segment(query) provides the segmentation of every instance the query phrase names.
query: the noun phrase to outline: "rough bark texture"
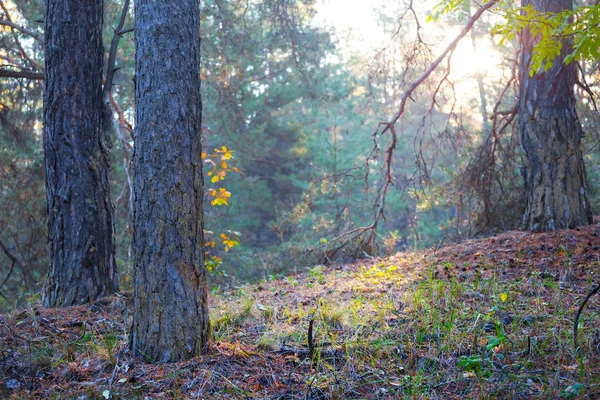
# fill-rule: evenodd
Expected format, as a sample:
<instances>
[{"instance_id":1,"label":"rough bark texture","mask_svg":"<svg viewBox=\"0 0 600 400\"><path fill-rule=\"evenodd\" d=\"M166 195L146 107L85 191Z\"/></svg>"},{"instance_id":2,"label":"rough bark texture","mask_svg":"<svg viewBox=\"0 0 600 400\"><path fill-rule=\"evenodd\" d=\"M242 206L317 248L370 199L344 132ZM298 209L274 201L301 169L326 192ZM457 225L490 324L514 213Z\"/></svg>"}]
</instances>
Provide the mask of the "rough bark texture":
<instances>
[{"instance_id":1,"label":"rough bark texture","mask_svg":"<svg viewBox=\"0 0 600 400\"><path fill-rule=\"evenodd\" d=\"M45 15L45 56L46 61L44 103L44 126L43 133L46 168L46 183L48 207L48 233L51 255L51 264L43 296L43 303L48 306L64 306L85 303L116 292L118 285L114 253L114 233L111 202L109 192L109 142L103 131L102 74L103 51L102 38L103 0L47 0Z\"/></svg>"},{"instance_id":2,"label":"rough bark texture","mask_svg":"<svg viewBox=\"0 0 600 400\"><path fill-rule=\"evenodd\" d=\"M526 29L521 36L522 51L519 70L520 88L519 111L521 144L524 157L523 175L525 183L526 209L523 219L523 227L532 231L548 231L585 225L593 222L592 215L587 197L587 178L581 150L582 128L575 109L575 101L574 88L577 70L575 64L565 65L563 61L565 56L571 52L571 43L567 39L563 43L562 52L549 70L530 77L529 72L532 50L536 40ZM558 12L572 8L572 0L523 0L522 5L533 5L537 10L547 12Z\"/></svg>"},{"instance_id":3,"label":"rough bark texture","mask_svg":"<svg viewBox=\"0 0 600 400\"><path fill-rule=\"evenodd\" d=\"M169 362L189 358L201 352L207 343L209 335L206 280L203 253L203 187L200 134L201 114L200 88L199 5L198 0L135 0L136 73L136 113L134 166L135 172L134 191L135 197L134 230L135 270L134 285L134 314L131 335L131 347L134 353L152 362Z\"/></svg>"}]
</instances>

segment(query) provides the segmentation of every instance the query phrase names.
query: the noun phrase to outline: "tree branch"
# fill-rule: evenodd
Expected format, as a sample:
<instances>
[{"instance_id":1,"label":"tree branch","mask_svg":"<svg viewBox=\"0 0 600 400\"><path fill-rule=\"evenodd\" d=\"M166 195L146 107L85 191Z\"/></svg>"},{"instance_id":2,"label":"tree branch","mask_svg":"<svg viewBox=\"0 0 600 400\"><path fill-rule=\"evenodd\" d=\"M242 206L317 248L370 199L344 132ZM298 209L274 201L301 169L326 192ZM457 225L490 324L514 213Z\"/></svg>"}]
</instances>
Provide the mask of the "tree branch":
<instances>
[{"instance_id":1,"label":"tree branch","mask_svg":"<svg viewBox=\"0 0 600 400\"><path fill-rule=\"evenodd\" d=\"M391 129L391 126L395 125L399 118L403 115L406 103L412 94L429 76L432 72L436 70L439 65L451 51L453 51L459 42L472 28L476 21L480 18L483 13L493 7L500 0L492 0L480 7L473 15L462 30L446 48L443 52L428 68L417 80L413 82L409 88L404 93L401 98L401 103L399 109L389 122L385 123L385 127L381 133L382 134Z\"/></svg>"},{"instance_id":2,"label":"tree branch","mask_svg":"<svg viewBox=\"0 0 600 400\"><path fill-rule=\"evenodd\" d=\"M3 69L0 68L0 78L22 78L34 80L44 80L44 73L36 72L32 70L23 70L19 71Z\"/></svg>"},{"instance_id":3,"label":"tree branch","mask_svg":"<svg viewBox=\"0 0 600 400\"><path fill-rule=\"evenodd\" d=\"M28 55L22 46L17 35L14 33L14 39L17 46L22 57L28 61L33 69L34 70L41 70L40 65ZM12 18L11 20L10 14L4 2L5 1L0 0L0 8L4 11L6 18L6 22L13 23ZM13 32L17 28L13 27Z\"/></svg>"},{"instance_id":4,"label":"tree branch","mask_svg":"<svg viewBox=\"0 0 600 400\"><path fill-rule=\"evenodd\" d=\"M107 63L107 72L105 82L103 89L103 95L104 103L108 105L110 103L109 94L112 88L115 72L119 69L115 67L118 45L122 36L127 33L133 31L133 29L123 29L125 21L129 8L130 0L125 0L118 25L114 32L114 35L112 40Z\"/></svg>"},{"instance_id":5,"label":"tree branch","mask_svg":"<svg viewBox=\"0 0 600 400\"><path fill-rule=\"evenodd\" d=\"M462 30L446 48L438 58L432 62L424 73L410 85L406 91L402 94L399 109L389 122L380 122L372 136L375 143L373 153L378 147L375 139L378 133L382 135L389 130L392 136L390 144L385 152L384 175L383 182L379 188L375 204L374 220L369 226L357 228L349 232L344 233L335 238L334 241L343 238L347 238L338 248L342 247L350 241L355 239L367 232L370 232L366 242L367 250L371 252L374 250L376 235L376 229L381 218L385 218L384 213L387 193L392 182L391 164L397 141L397 135L395 127L396 123L403 114L405 110L406 103L411 97L413 93L439 66L454 50L461 39L469 33L475 23L481 16L486 11L493 7L500 0L491 0L479 8L468 21ZM431 108L436 104L435 97L439 91L442 83L447 80L448 73L446 73L438 85L434 93ZM418 38L421 41L420 35Z\"/></svg>"},{"instance_id":6,"label":"tree branch","mask_svg":"<svg viewBox=\"0 0 600 400\"><path fill-rule=\"evenodd\" d=\"M4 243L0 240L0 249L2 249L3 253L14 263L22 267L22 265L20 261L16 258Z\"/></svg>"},{"instance_id":7,"label":"tree branch","mask_svg":"<svg viewBox=\"0 0 600 400\"><path fill-rule=\"evenodd\" d=\"M41 42L41 40L38 35L31 31L9 20L0 20L0 25L7 26L19 31L30 36L36 40L36 41Z\"/></svg>"},{"instance_id":8,"label":"tree branch","mask_svg":"<svg viewBox=\"0 0 600 400\"><path fill-rule=\"evenodd\" d=\"M113 93L111 91L109 94L109 99L117 115L118 120L122 127L128 132L130 137L133 142L134 140L134 130L131 124L127 120L122 109L114 97ZM128 147L132 147L129 144Z\"/></svg>"},{"instance_id":9,"label":"tree branch","mask_svg":"<svg viewBox=\"0 0 600 400\"><path fill-rule=\"evenodd\" d=\"M13 64L11 65L5 65L8 66L12 66L25 70L29 69L23 65L19 63L19 61L13 58L8 56L0 55L0 59L2 59L6 61L10 64Z\"/></svg>"}]
</instances>

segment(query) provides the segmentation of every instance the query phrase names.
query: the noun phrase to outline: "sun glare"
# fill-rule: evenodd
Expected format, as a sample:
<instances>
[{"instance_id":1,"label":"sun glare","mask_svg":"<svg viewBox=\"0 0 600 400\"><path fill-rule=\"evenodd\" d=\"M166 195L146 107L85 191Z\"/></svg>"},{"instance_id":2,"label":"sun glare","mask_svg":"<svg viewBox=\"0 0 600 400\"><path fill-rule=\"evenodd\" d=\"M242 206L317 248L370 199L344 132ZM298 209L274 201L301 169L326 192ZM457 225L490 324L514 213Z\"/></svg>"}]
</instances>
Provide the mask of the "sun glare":
<instances>
[{"instance_id":1,"label":"sun glare","mask_svg":"<svg viewBox=\"0 0 600 400\"><path fill-rule=\"evenodd\" d=\"M387 16L385 9L398 6L385 0L373 0L368 2L361 0L319 0L317 20L321 26L334 27L342 55L362 54L367 60L375 56L377 52L391 43L390 32L386 33L377 16L379 8ZM453 54L449 79L453 84L457 105L461 108L472 107L473 101L480 101L478 82L478 76L488 85L501 79L506 70L502 67L502 56L489 34L482 36L473 41L468 34L458 44ZM438 0L422 0L415 8L421 17L422 28L421 35L425 42L432 46L434 58L443 52L446 47L459 33L463 26L459 25L449 25L444 23L424 22L426 14Z\"/></svg>"},{"instance_id":2,"label":"sun glare","mask_svg":"<svg viewBox=\"0 0 600 400\"><path fill-rule=\"evenodd\" d=\"M333 27L339 37L346 47L350 47L364 54L368 54L381 45L386 38L381 28L377 23L377 16L376 7L383 7L382 1L369 2L358 0L321 0L318 7L318 12L317 19L319 24L326 26Z\"/></svg>"},{"instance_id":3,"label":"sun glare","mask_svg":"<svg viewBox=\"0 0 600 400\"><path fill-rule=\"evenodd\" d=\"M472 77L478 74L482 74L487 77L493 77L500 76L502 72L500 66L502 62L502 58L499 52L495 49L494 44L489 37L481 37L474 42L466 38L461 41L454 52L451 63L452 76L456 79Z\"/></svg>"}]
</instances>

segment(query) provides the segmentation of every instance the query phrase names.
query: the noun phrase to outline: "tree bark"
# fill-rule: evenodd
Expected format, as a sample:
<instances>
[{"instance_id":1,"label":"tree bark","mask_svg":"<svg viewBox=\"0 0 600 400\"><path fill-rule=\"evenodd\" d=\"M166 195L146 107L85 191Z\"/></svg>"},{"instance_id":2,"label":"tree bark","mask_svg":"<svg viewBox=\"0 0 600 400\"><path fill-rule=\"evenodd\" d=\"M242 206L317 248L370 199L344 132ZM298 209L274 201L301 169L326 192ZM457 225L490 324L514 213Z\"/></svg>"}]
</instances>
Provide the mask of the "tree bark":
<instances>
[{"instance_id":1,"label":"tree bark","mask_svg":"<svg viewBox=\"0 0 600 400\"><path fill-rule=\"evenodd\" d=\"M43 295L43 303L48 306L63 306L86 303L118 291L118 283L114 252L114 228L112 216L113 210L109 190L109 157L110 143L103 130L102 75L103 51L102 40L103 0L47 0L45 14L45 59L44 122L43 135L45 156L48 223L51 263Z\"/></svg>"},{"instance_id":2,"label":"tree bark","mask_svg":"<svg viewBox=\"0 0 600 400\"><path fill-rule=\"evenodd\" d=\"M134 168L135 172L134 189L135 200L134 221L134 313L130 345L134 353L152 362L171 362L189 358L200 353L207 345L209 334L206 279L203 246L203 185L201 151L200 49L199 26L199 4L197 0L135 0L136 73L136 114Z\"/></svg>"},{"instance_id":3,"label":"tree bark","mask_svg":"<svg viewBox=\"0 0 600 400\"><path fill-rule=\"evenodd\" d=\"M571 40L564 40L560 56L555 59L552 67L545 72L529 75L533 48L537 40L526 28L521 35L521 56L519 68L520 89L519 110L519 130L523 155L523 174L525 185L526 209L523 218L523 227L535 232L569 228L592 223L593 219L587 195L588 187L581 146L583 131L576 112L574 88L577 71L575 63L565 65L564 58L572 51ZM522 0L522 6L533 5L539 12L559 12L572 8L572 0Z\"/></svg>"}]
</instances>

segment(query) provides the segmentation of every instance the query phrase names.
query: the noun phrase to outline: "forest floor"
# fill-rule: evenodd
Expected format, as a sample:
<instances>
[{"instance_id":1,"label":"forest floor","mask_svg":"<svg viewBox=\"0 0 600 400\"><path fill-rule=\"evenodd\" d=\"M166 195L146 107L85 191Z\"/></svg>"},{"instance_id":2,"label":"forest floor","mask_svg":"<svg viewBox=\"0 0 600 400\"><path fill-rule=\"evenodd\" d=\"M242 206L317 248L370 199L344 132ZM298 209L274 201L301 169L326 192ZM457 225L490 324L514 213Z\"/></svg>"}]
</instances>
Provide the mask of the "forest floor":
<instances>
[{"instance_id":1,"label":"forest floor","mask_svg":"<svg viewBox=\"0 0 600 400\"><path fill-rule=\"evenodd\" d=\"M95 398L304 399L399 398L422 399L511 399L600 398L600 295L590 298L579 325L580 353L573 349L573 327L576 311L588 292L597 284L600 261L600 225L592 225L578 229L539 234L513 231L484 239L466 241L436 250L398 253L392 257L329 267L315 266L299 275L212 295L210 301L214 337L208 354L186 362L159 365L145 364L127 351L127 336L132 314L131 293L122 293L82 307L47 309L35 302L0 317L0 398ZM309 326L313 337L309 347Z\"/></svg>"}]
</instances>

